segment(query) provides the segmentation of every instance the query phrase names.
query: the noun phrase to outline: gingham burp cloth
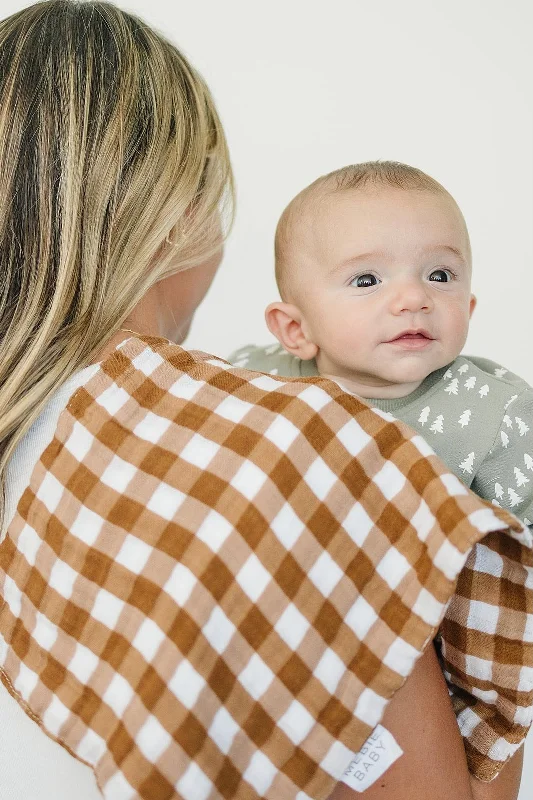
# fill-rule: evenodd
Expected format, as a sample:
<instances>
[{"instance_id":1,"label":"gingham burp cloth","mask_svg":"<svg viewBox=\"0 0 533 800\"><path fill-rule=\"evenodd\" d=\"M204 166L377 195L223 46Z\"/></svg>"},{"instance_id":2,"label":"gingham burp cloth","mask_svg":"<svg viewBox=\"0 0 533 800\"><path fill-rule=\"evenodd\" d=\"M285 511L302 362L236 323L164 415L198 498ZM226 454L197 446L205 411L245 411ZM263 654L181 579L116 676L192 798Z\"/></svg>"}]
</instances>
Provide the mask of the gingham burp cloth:
<instances>
[{"instance_id":1,"label":"gingham burp cloth","mask_svg":"<svg viewBox=\"0 0 533 800\"><path fill-rule=\"evenodd\" d=\"M527 529L505 511L488 507L445 470L421 438L322 379L285 380L233 368L217 358L187 352L162 340L133 338L124 343L74 395L61 416L55 436L38 463L0 550L0 660L2 680L44 730L92 767L105 798L195 798L326 798L437 630L472 545L488 533L510 544L506 554L518 563L530 549ZM476 599L442 632L448 660L451 646L471 659L480 643L468 637ZM518 650L494 651L530 677L530 643ZM523 567L515 585L523 601L521 627L530 623L530 594ZM481 714L490 737L499 741L503 733ZM491 701L471 695L468 708L474 712ZM477 749L480 766L500 763Z\"/></svg>"}]
</instances>

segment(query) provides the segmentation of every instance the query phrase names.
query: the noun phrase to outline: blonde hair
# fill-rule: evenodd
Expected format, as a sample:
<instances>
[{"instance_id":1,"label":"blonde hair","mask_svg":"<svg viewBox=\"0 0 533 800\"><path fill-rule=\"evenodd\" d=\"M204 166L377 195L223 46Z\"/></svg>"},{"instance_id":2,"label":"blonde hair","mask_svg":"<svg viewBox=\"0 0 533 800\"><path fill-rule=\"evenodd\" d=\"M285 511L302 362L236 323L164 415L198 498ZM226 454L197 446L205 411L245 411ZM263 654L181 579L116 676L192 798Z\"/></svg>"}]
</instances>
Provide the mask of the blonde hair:
<instances>
[{"instance_id":1,"label":"blonde hair","mask_svg":"<svg viewBox=\"0 0 533 800\"><path fill-rule=\"evenodd\" d=\"M209 257L220 245L220 226L216 224L217 212L225 198L232 213L233 181L225 137L211 96L203 80L174 46L139 19L104 1L47 0L25 9L0 22L0 416L0 487L4 488L6 465L15 447L41 411L56 388L91 359L119 327L151 285L175 270L191 267ZM174 247L165 242L171 230Z\"/></svg>"},{"instance_id":2,"label":"blonde hair","mask_svg":"<svg viewBox=\"0 0 533 800\"><path fill-rule=\"evenodd\" d=\"M407 191L426 191L445 194L451 197L445 188L437 181L419 169L403 163L394 161L369 161L343 167L320 177L305 188L290 202L283 212L277 226L275 238L275 260L276 282L283 298L287 287L287 274L293 246L293 238L295 229L304 214L314 203L318 203L322 197L339 192L360 189L369 185L384 186Z\"/></svg>"}]
</instances>

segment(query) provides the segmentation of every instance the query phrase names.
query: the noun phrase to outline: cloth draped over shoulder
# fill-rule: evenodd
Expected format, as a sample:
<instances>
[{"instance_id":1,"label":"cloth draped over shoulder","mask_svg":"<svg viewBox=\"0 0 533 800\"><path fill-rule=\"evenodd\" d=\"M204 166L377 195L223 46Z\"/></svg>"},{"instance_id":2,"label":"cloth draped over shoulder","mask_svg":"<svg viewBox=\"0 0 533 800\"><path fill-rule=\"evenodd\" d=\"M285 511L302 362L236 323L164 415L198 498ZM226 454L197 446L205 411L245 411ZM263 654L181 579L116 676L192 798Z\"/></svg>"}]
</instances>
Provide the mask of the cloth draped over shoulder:
<instances>
[{"instance_id":1,"label":"cloth draped over shoulder","mask_svg":"<svg viewBox=\"0 0 533 800\"><path fill-rule=\"evenodd\" d=\"M129 798L327 798L440 627L440 649L472 772L485 781L494 777L527 734L533 701L533 568L531 532L511 515L480 500L443 467L422 438L384 412L377 413L324 378L284 379L236 368L221 360L148 337L126 340L74 394L60 417L54 438L41 456L0 549L0 678L34 721L75 756L91 766L104 797L114 800Z\"/></svg>"}]
</instances>

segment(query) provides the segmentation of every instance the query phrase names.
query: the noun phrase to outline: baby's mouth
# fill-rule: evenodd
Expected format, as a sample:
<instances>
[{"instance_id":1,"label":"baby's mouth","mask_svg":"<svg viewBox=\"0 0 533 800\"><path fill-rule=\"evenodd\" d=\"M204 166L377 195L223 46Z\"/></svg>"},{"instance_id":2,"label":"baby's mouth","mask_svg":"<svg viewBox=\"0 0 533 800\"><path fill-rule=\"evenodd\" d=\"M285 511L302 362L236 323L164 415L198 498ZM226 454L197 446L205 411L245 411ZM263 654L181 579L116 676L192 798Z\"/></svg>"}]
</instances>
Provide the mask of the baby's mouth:
<instances>
[{"instance_id":1,"label":"baby's mouth","mask_svg":"<svg viewBox=\"0 0 533 800\"><path fill-rule=\"evenodd\" d=\"M433 337L425 330L420 329L418 330L407 330L402 332L397 336L387 342L388 343L401 345L413 349L421 348L426 346L433 341Z\"/></svg>"}]
</instances>

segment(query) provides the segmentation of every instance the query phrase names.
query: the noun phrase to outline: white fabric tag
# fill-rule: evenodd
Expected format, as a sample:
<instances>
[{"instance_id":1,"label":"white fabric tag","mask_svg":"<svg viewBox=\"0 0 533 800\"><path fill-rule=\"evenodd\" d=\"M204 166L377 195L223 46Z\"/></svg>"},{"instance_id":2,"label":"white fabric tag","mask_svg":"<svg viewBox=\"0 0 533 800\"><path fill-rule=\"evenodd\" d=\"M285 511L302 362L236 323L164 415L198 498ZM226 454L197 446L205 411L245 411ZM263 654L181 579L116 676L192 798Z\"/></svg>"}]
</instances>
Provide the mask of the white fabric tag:
<instances>
[{"instance_id":1,"label":"white fabric tag","mask_svg":"<svg viewBox=\"0 0 533 800\"><path fill-rule=\"evenodd\" d=\"M342 776L341 780L356 791L362 793L370 786L404 753L390 732L381 725L377 725L359 752L355 756Z\"/></svg>"}]
</instances>

